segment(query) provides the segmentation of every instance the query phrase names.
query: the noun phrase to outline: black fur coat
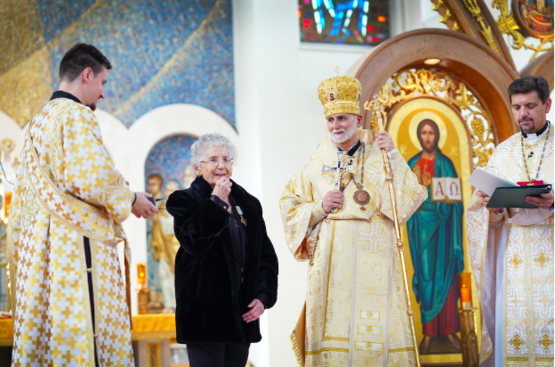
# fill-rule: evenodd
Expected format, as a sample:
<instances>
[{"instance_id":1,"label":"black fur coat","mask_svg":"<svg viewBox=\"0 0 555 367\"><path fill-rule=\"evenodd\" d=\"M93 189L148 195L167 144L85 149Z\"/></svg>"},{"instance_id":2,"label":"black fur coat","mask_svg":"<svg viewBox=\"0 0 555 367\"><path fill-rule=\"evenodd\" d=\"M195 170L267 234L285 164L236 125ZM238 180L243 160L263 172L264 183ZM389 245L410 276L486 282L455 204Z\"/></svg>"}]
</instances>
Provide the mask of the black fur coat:
<instances>
[{"instance_id":1,"label":"black fur coat","mask_svg":"<svg viewBox=\"0 0 555 367\"><path fill-rule=\"evenodd\" d=\"M258 320L250 323L243 322L242 315L250 310L247 306L255 297L263 292L269 295L266 308L272 307L276 303L277 293L278 261L272 244L267 235L260 202L233 181L231 194L236 203L242 210L247 223L246 229L247 237L245 250L246 258L244 278L241 287L237 283L234 260L228 226L231 219L229 213L210 199L213 190L210 184L202 178L197 178L188 189L174 192L168 199L166 206L168 211L174 218L175 234L181 245L175 260L176 320L177 342L220 343L233 344L259 342L261 338Z\"/></svg>"}]
</instances>

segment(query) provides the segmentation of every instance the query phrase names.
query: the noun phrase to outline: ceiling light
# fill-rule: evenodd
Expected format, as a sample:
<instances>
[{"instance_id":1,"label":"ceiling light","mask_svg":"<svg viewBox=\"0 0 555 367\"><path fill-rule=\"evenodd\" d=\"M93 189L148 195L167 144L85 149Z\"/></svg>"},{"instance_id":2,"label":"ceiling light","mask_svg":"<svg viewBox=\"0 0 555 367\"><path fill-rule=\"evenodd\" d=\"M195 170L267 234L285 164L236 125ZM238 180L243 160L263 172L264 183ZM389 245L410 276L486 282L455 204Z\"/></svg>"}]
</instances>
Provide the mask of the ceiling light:
<instances>
[{"instance_id":1,"label":"ceiling light","mask_svg":"<svg viewBox=\"0 0 555 367\"><path fill-rule=\"evenodd\" d=\"M441 61L441 59L433 58L429 58L431 59L427 59L423 62L427 65L435 65L440 63Z\"/></svg>"}]
</instances>

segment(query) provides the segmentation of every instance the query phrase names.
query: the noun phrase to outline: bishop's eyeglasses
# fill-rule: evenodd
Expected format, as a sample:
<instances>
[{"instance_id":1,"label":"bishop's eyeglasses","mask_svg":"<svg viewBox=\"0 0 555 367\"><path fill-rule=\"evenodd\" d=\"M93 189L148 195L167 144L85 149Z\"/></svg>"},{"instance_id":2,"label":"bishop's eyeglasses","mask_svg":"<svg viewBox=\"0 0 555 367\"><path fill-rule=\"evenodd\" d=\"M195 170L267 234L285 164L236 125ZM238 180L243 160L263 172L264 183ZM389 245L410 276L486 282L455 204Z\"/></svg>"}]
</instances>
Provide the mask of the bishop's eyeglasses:
<instances>
[{"instance_id":1,"label":"bishop's eyeglasses","mask_svg":"<svg viewBox=\"0 0 555 367\"><path fill-rule=\"evenodd\" d=\"M225 165L223 166L231 166L233 163L233 158L213 158L207 161L200 161L201 163L205 163L213 167L217 167L219 165L220 161Z\"/></svg>"}]
</instances>

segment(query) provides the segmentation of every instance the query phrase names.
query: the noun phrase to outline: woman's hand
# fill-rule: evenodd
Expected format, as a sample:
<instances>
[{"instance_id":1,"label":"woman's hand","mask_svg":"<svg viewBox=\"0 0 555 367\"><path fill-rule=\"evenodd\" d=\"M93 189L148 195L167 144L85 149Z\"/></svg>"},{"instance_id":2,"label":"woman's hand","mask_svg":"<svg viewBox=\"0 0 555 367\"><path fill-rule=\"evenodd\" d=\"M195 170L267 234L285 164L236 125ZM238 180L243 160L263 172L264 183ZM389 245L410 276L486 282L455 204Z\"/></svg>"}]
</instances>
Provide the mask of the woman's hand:
<instances>
[{"instance_id":1,"label":"woman's hand","mask_svg":"<svg viewBox=\"0 0 555 367\"><path fill-rule=\"evenodd\" d=\"M251 310L243 315L243 320L247 323L251 323L249 322L256 321L263 314L265 310L264 306L260 300L256 298L247 306L252 309Z\"/></svg>"},{"instance_id":2,"label":"woman's hand","mask_svg":"<svg viewBox=\"0 0 555 367\"><path fill-rule=\"evenodd\" d=\"M216 196L221 200L229 204L228 199L228 197L230 193L232 185L232 183L230 179L225 177L221 177L218 181L214 187L212 194Z\"/></svg>"}]
</instances>

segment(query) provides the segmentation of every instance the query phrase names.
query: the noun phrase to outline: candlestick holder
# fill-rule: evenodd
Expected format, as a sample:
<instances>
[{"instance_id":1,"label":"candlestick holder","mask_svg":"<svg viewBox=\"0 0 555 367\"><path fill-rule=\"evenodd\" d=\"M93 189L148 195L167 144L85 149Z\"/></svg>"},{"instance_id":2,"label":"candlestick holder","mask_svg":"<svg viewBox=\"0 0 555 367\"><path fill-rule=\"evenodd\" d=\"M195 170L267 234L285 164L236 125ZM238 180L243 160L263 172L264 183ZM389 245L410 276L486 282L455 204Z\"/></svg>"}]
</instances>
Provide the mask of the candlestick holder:
<instances>
[{"instance_id":1,"label":"candlestick holder","mask_svg":"<svg viewBox=\"0 0 555 367\"><path fill-rule=\"evenodd\" d=\"M461 345L463 357L463 367L479 367L478 342L476 332L476 315L475 311L478 308L470 307L466 309L464 308L458 308L461 328Z\"/></svg>"},{"instance_id":2,"label":"candlestick holder","mask_svg":"<svg viewBox=\"0 0 555 367\"><path fill-rule=\"evenodd\" d=\"M471 273L460 273L458 275L461 298L461 303L462 307L458 309L461 328L461 345L463 357L463 367L479 367L478 343L476 331L476 312L477 308L472 307L471 278Z\"/></svg>"},{"instance_id":3,"label":"candlestick holder","mask_svg":"<svg viewBox=\"0 0 555 367\"><path fill-rule=\"evenodd\" d=\"M146 285L146 263L137 263L138 287L138 314L148 314L149 290Z\"/></svg>"}]
</instances>

